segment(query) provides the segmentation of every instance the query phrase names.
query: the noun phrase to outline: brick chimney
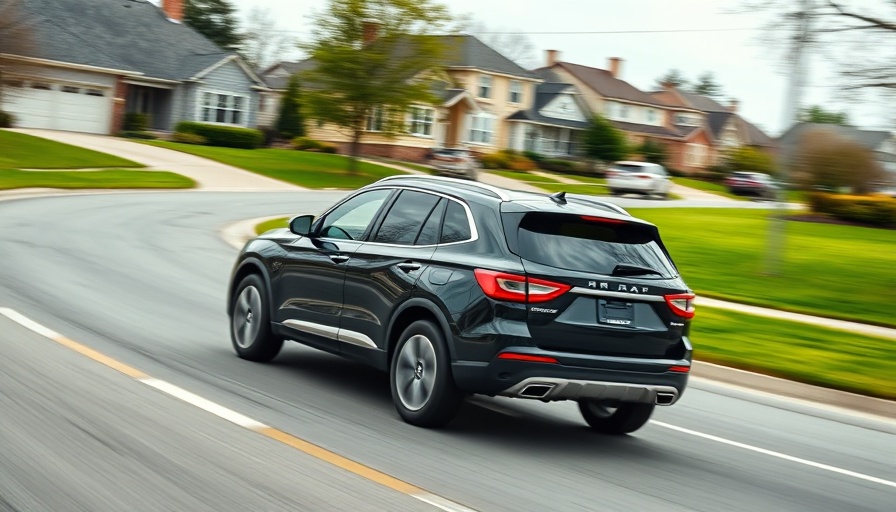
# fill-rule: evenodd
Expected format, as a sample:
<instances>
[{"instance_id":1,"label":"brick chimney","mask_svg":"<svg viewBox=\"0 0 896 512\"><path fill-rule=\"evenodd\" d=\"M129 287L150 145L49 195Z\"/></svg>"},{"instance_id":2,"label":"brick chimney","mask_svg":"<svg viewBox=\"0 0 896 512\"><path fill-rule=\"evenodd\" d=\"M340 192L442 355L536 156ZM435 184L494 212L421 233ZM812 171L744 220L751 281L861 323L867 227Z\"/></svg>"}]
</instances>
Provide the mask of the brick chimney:
<instances>
[{"instance_id":1,"label":"brick chimney","mask_svg":"<svg viewBox=\"0 0 896 512\"><path fill-rule=\"evenodd\" d=\"M547 67L551 67L558 62L559 54L559 50L546 50L546 61Z\"/></svg>"},{"instance_id":2,"label":"brick chimney","mask_svg":"<svg viewBox=\"0 0 896 512\"><path fill-rule=\"evenodd\" d=\"M675 89L676 89L676 87L673 82L667 81L663 81L661 84L662 88L666 91L671 91Z\"/></svg>"},{"instance_id":3,"label":"brick chimney","mask_svg":"<svg viewBox=\"0 0 896 512\"><path fill-rule=\"evenodd\" d=\"M363 39L363 44L367 45L375 41L378 37L382 25L379 21L371 19L366 19L362 21Z\"/></svg>"},{"instance_id":4,"label":"brick chimney","mask_svg":"<svg viewBox=\"0 0 896 512\"><path fill-rule=\"evenodd\" d=\"M618 57L612 57L608 59L608 69L612 77L619 78L621 71L621 67L622 59Z\"/></svg>"},{"instance_id":5,"label":"brick chimney","mask_svg":"<svg viewBox=\"0 0 896 512\"><path fill-rule=\"evenodd\" d=\"M727 109L729 112L736 113L738 110L739 105L739 101L736 99L731 99L728 104Z\"/></svg>"},{"instance_id":6,"label":"brick chimney","mask_svg":"<svg viewBox=\"0 0 896 512\"><path fill-rule=\"evenodd\" d=\"M184 9L183 0L162 0L161 7L167 18L174 21L179 22L183 22L183 13Z\"/></svg>"}]
</instances>

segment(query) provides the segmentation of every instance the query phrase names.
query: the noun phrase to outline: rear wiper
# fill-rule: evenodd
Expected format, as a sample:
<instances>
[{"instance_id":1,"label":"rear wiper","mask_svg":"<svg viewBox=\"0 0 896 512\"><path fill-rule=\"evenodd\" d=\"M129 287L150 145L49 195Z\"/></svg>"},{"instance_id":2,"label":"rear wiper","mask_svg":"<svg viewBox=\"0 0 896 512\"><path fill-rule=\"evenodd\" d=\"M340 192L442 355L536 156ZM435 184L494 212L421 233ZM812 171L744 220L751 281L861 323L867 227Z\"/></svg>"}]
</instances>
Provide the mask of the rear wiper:
<instances>
[{"instance_id":1,"label":"rear wiper","mask_svg":"<svg viewBox=\"0 0 896 512\"><path fill-rule=\"evenodd\" d=\"M628 276L645 275L655 274L656 275L663 275L662 272L652 268L623 264L617 264L610 275L624 275Z\"/></svg>"}]
</instances>

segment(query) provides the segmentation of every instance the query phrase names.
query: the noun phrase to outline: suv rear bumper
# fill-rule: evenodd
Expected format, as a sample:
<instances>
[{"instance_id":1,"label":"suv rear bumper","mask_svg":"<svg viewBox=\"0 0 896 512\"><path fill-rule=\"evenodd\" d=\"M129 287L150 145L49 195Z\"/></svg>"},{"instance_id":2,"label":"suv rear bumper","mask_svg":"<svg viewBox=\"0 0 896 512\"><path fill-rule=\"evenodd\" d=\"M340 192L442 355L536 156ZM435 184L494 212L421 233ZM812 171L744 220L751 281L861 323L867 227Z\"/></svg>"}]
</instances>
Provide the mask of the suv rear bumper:
<instances>
[{"instance_id":1,"label":"suv rear bumper","mask_svg":"<svg viewBox=\"0 0 896 512\"><path fill-rule=\"evenodd\" d=\"M467 392L494 396L498 395L543 400L575 400L583 398L625 401L670 405L678 400L686 388L689 374L669 371L671 366L690 366L690 359L672 360L608 357L568 354L528 349L512 351L556 357L560 364L494 359L490 362L457 361L451 365L456 386Z\"/></svg>"}]
</instances>

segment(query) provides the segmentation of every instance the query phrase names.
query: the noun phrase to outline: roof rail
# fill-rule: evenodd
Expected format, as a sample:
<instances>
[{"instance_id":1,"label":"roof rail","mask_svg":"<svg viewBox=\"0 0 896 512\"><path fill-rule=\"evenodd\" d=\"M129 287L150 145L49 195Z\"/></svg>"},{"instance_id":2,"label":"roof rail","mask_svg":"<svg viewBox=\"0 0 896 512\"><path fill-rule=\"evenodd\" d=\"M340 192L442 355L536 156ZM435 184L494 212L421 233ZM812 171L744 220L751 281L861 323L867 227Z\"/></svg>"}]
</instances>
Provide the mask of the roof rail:
<instances>
[{"instance_id":1,"label":"roof rail","mask_svg":"<svg viewBox=\"0 0 896 512\"><path fill-rule=\"evenodd\" d=\"M451 183L475 187L493 193L503 201L509 201L510 197L504 189L476 181L445 177L416 175L394 175L380 179L377 183L387 181L403 179L415 179L429 181L433 180L446 183Z\"/></svg>"}]
</instances>

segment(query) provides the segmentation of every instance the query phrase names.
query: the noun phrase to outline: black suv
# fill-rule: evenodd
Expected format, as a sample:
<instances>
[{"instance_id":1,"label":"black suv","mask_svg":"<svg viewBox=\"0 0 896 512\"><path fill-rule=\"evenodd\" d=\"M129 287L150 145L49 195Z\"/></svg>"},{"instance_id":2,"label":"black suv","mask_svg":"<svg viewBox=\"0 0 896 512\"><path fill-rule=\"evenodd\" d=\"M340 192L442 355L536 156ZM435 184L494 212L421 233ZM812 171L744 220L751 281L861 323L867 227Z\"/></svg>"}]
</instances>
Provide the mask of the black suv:
<instances>
[{"instance_id":1,"label":"black suv","mask_svg":"<svg viewBox=\"0 0 896 512\"><path fill-rule=\"evenodd\" d=\"M576 400L587 423L597 431L622 435L645 425L655 406L675 404L685 389L693 351L687 335L695 298L678 273L654 225L635 218L617 206L584 196L517 192L452 178L397 176L379 181L353 193L316 219L308 215L292 218L289 229L273 230L246 243L234 266L228 300L233 345L239 357L260 362L276 357L286 338L389 371L393 403L406 422L432 428L451 421L465 393L544 400Z\"/></svg>"}]
</instances>

